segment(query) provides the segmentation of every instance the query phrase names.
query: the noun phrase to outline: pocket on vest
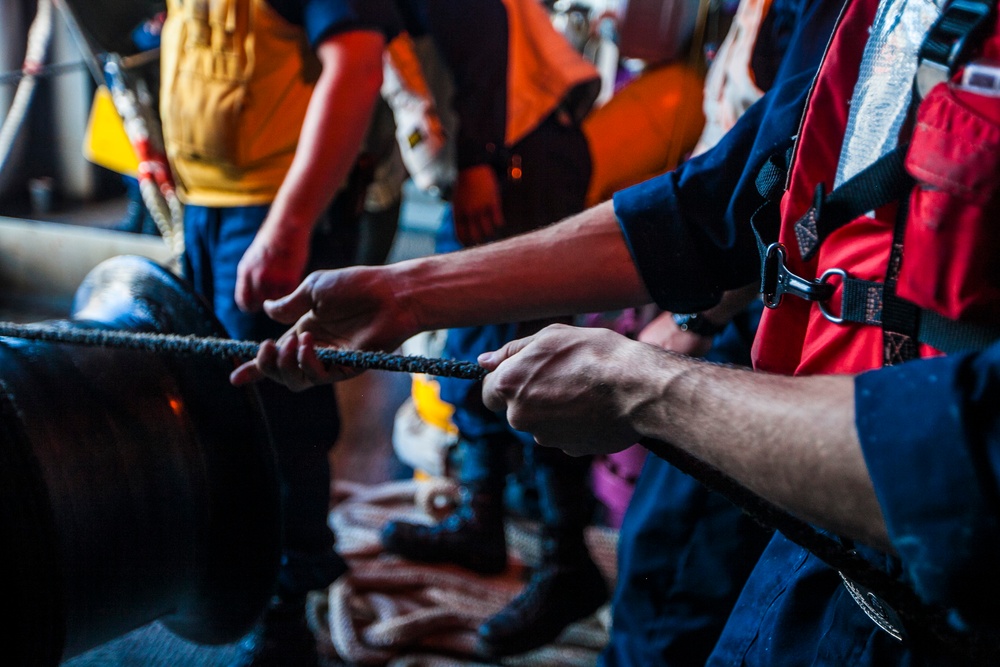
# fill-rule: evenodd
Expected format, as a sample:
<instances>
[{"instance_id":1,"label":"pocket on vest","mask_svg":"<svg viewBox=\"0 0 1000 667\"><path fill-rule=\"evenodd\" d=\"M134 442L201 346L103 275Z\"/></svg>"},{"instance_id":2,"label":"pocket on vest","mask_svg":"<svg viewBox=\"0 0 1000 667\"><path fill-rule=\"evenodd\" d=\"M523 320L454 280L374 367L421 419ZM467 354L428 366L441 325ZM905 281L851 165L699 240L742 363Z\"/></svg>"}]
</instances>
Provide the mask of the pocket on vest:
<instances>
[{"instance_id":1,"label":"pocket on vest","mask_svg":"<svg viewBox=\"0 0 1000 667\"><path fill-rule=\"evenodd\" d=\"M897 290L901 297L952 319L988 320L1000 315L1000 145L1000 99L941 84L931 91L919 107L915 129L906 160L906 169L917 181L910 198L905 231L903 257Z\"/></svg>"},{"instance_id":2,"label":"pocket on vest","mask_svg":"<svg viewBox=\"0 0 1000 667\"><path fill-rule=\"evenodd\" d=\"M178 155L185 158L209 161L222 166L243 167L244 159L241 143L250 139L241 136L245 130L242 120L247 101L247 86L242 76L230 74L237 69L237 56L229 54L198 53L182 56L183 62L176 78L170 108L163 111L172 114L169 125L174 128L173 137Z\"/></svg>"}]
</instances>

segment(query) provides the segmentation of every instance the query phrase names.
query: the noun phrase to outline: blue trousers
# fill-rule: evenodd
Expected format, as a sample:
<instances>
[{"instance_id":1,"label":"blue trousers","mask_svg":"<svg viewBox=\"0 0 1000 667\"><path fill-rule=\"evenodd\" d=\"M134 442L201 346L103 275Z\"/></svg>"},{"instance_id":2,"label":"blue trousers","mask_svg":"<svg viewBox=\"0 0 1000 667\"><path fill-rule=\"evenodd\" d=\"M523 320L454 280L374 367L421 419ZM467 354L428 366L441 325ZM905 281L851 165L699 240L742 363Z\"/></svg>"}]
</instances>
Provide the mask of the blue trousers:
<instances>
[{"instance_id":1,"label":"blue trousers","mask_svg":"<svg viewBox=\"0 0 1000 667\"><path fill-rule=\"evenodd\" d=\"M604 667L694 666L703 665L714 646L734 604L768 540L768 534L738 508L660 458L648 454L619 533L618 581L613 600L612 634L599 662ZM708 358L713 361L749 365L749 351L761 308L757 303L717 338Z\"/></svg>"},{"instance_id":2,"label":"blue trousers","mask_svg":"<svg viewBox=\"0 0 1000 667\"><path fill-rule=\"evenodd\" d=\"M327 385L296 394L276 382L265 381L257 385L277 459L282 486L284 537L283 565L279 577L278 593L293 598L326 586L344 570L345 565L333 550L334 537L327 524L330 478L328 452L338 435L339 419L333 391ZM185 209L185 254L183 265L185 275L197 292L210 302L217 317L234 339L260 340L278 337L287 327L271 320L264 313L245 313L237 307L234 296L238 263L254 238L267 213L267 206L212 208L188 205ZM336 229L328 219L318 225L314 238L310 269L345 263L355 252L349 243L338 243L331 232Z\"/></svg>"},{"instance_id":3,"label":"blue trousers","mask_svg":"<svg viewBox=\"0 0 1000 667\"><path fill-rule=\"evenodd\" d=\"M502 415L494 414L481 403L481 383L440 378L441 398L455 407L453 419L465 442L460 477L463 483L497 488L503 484L508 459L501 444L504 440L518 442L524 447L524 461L531 474L529 479L537 487L542 521L550 529L576 531L592 519L595 504L589 485L590 457L570 457L560 450L537 446L531 435L513 429ZM534 229L572 215L583 209L591 171L589 154L585 138L578 127L554 114L521 141L504 151L506 162L497 169L505 224L500 236L508 236ZM494 350L513 339L531 334L550 322L498 324L449 330L443 353L444 357L472 361L483 351ZM450 252L461 247L455 236L453 219L449 210L438 233L437 252Z\"/></svg>"}]
</instances>

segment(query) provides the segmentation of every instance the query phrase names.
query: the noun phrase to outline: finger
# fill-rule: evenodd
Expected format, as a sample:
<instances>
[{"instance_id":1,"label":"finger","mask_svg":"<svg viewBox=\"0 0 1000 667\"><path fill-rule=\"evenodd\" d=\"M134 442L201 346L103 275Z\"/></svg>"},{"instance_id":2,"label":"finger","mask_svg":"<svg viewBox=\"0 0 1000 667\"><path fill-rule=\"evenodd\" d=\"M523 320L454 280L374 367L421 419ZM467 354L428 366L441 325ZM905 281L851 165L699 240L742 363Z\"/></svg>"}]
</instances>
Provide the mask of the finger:
<instances>
[{"instance_id":1,"label":"finger","mask_svg":"<svg viewBox=\"0 0 1000 667\"><path fill-rule=\"evenodd\" d=\"M277 367L280 373L281 380L292 392L299 392L311 387L315 384L311 382L299 364L299 337L292 333L278 349Z\"/></svg>"},{"instance_id":2,"label":"finger","mask_svg":"<svg viewBox=\"0 0 1000 667\"><path fill-rule=\"evenodd\" d=\"M229 380L232 385L237 387L242 386L256 382L264 378L264 374L259 370L254 359L242 364L230 374Z\"/></svg>"},{"instance_id":3,"label":"finger","mask_svg":"<svg viewBox=\"0 0 1000 667\"><path fill-rule=\"evenodd\" d=\"M277 368L283 373L288 373L297 374L299 371L298 358L298 335L293 331L283 336L280 344L277 349Z\"/></svg>"},{"instance_id":4,"label":"finger","mask_svg":"<svg viewBox=\"0 0 1000 667\"><path fill-rule=\"evenodd\" d=\"M243 312L253 312L253 291L251 287L251 278L243 271L238 269L234 296L237 305Z\"/></svg>"},{"instance_id":5,"label":"finger","mask_svg":"<svg viewBox=\"0 0 1000 667\"><path fill-rule=\"evenodd\" d=\"M259 371L265 376L280 382L281 378L277 368L278 348L273 340L268 339L262 342L259 346L257 356L254 362Z\"/></svg>"},{"instance_id":6,"label":"finger","mask_svg":"<svg viewBox=\"0 0 1000 667\"><path fill-rule=\"evenodd\" d=\"M277 354L274 342L270 340L264 340L258 348L257 357L242 364L230 374L230 382L235 386L240 386L259 381L267 377L276 378L277 374L274 369Z\"/></svg>"},{"instance_id":7,"label":"finger","mask_svg":"<svg viewBox=\"0 0 1000 667\"><path fill-rule=\"evenodd\" d=\"M504 218L501 210L498 205L498 201L494 203L486 213L484 221L484 233L486 237L495 237L504 226Z\"/></svg>"},{"instance_id":8,"label":"finger","mask_svg":"<svg viewBox=\"0 0 1000 667\"><path fill-rule=\"evenodd\" d=\"M526 337L510 341L498 350L483 353L478 356L477 362L489 371L494 371L504 361L517 354L534 341L537 334Z\"/></svg>"},{"instance_id":9,"label":"finger","mask_svg":"<svg viewBox=\"0 0 1000 667\"><path fill-rule=\"evenodd\" d=\"M454 221L455 229L455 237L462 246L467 247L472 244L466 231L466 225L459 223L457 216Z\"/></svg>"},{"instance_id":10,"label":"finger","mask_svg":"<svg viewBox=\"0 0 1000 667\"><path fill-rule=\"evenodd\" d=\"M317 356L315 347L313 337L310 333L304 333L299 336L299 343L297 355L297 362L305 377L315 384L327 383L332 381L326 366Z\"/></svg>"},{"instance_id":11,"label":"finger","mask_svg":"<svg viewBox=\"0 0 1000 667\"><path fill-rule=\"evenodd\" d=\"M328 361L321 360L319 356L319 350L316 346L313 334L309 332L304 332L299 335L300 365L306 374L314 380L316 384L321 384L337 382L356 377L363 373L365 369L342 365L335 365Z\"/></svg>"},{"instance_id":12,"label":"finger","mask_svg":"<svg viewBox=\"0 0 1000 667\"><path fill-rule=\"evenodd\" d=\"M483 379L482 394L482 400L485 407L491 411L499 414L506 413L508 406L507 401L503 393L498 389L497 378L495 375L488 375Z\"/></svg>"},{"instance_id":13,"label":"finger","mask_svg":"<svg viewBox=\"0 0 1000 667\"><path fill-rule=\"evenodd\" d=\"M475 228L475 217L469 214L462 214L460 217L456 216L454 220L454 226L455 236L463 246L471 246L476 244L477 234Z\"/></svg>"},{"instance_id":14,"label":"finger","mask_svg":"<svg viewBox=\"0 0 1000 667\"><path fill-rule=\"evenodd\" d=\"M263 303L265 313L272 319L284 324L293 324L303 315L311 310L314 305L312 294L312 276L310 276L289 294L278 299L268 300Z\"/></svg>"},{"instance_id":15,"label":"finger","mask_svg":"<svg viewBox=\"0 0 1000 667\"><path fill-rule=\"evenodd\" d=\"M507 392L502 388L511 381L501 373L495 372L502 363L514 356L533 340L533 336L527 338L511 341L495 352L488 352L479 356L478 363L491 372L483 379L482 399L485 406L493 412L506 412L508 408Z\"/></svg>"},{"instance_id":16,"label":"finger","mask_svg":"<svg viewBox=\"0 0 1000 667\"><path fill-rule=\"evenodd\" d=\"M488 212L484 210L480 212L476 219L475 232L475 243L477 244L484 243L492 237L492 227L490 218Z\"/></svg>"}]
</instances>

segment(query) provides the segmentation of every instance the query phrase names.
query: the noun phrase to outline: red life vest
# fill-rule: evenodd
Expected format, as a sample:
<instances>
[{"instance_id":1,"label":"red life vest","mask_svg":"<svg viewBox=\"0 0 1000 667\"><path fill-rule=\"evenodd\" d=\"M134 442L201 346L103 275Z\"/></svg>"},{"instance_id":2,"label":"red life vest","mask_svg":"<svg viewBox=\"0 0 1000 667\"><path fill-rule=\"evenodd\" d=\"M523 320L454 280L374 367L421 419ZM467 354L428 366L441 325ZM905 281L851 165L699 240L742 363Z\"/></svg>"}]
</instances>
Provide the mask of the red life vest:
<instances>
[{"instance_id":1,"label":"red life vest","mask_svg":"<svg viewBox=\"0 0 1000 667\"><path fill-rule=\"evenodd\" d=\"M954 319L976 311L992 313L1000 303L989 280L982 281L983 268L1000 257L991 226L1000 228L996 195L1000 180L1000 98L980 99L964 113L940 108L942 95L955 92L942 83L924 100L905 166L918 183L911 196L910 214L947 216L946 224L925 223L927 239L910 231L912 224L908 217L898 294L922 307ZM812 206L817 183L832 191L853 94L865 46L865 40L879 4L878 0L849 0L815 81L799 131L788 186L781 203L780 241L787 249L786 264L790 272L813 281L830 269L839 269L861 280L885 282L898 206L892 203L855 219L833 232L809 261L802 259L793 226ZM755 344L754 361L758 370L794 375L856 373L882 366L884 356L882 328L848 321L837 325L823 316L817 303L788 297L777 308L765 310ZM959 211L958 229L953 215L958 207L931 200L951 181L955 179L953 194L972 196L973 204ZM1000 59L1000 38L995 24L980 57ZM976 167L969 167L972 142L990 158L987 164L976 158ZM837 289L827 305L828 311L840 312L841 289ZM920 343L919 356L938 355L935 349ZM924 174L919 163L933 166L933 174ZM976 284L974 299L961 291Z\"/></svg>"}]
</instances>

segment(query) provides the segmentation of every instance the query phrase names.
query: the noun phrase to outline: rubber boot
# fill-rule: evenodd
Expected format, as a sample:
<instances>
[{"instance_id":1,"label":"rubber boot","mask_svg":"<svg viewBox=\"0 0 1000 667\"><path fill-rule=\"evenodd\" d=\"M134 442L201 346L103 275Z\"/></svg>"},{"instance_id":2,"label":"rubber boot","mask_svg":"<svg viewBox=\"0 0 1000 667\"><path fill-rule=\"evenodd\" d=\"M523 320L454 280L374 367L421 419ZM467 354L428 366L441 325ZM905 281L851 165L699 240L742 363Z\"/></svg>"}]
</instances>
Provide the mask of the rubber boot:
<instances>
[{"instance_id":1,"label":"rubber boot","mask_svg":"<svg viewBox=\"0 0 1000 667\"><path fill-rule=\"evenodd\" d=\"M506 474L506 458L510 444L509 438L494 434L470 438L463 435L462 441L461 486L461 497L458 509L439 524L432 526L396 521L388 523L383 530L381 538L385 549L414 561L432 563L452 563L481 574L496 574L506 569L507 557L504 530L503 492Z\"/></svg>"},{"instance_id":2,"label":"rubber boot","mask_svg":"<svg viewBox=\"0 0 1000 667\"><path fill-rule=\"evenodd\" d=\"M502 496L499 490L488 492L463 486L462 503L456 511L439 524L431 526L397 521L388 522L380 536L385 550L415 561L430 563L451 563L481 574L496 574L506 570L507 556L503 520Z\"/></svg>"},{"instance_id":3,"label":"rubber boot","mask_svg":"<svg viewBox=\"0 0 1000 667\"><path fill-rule=\"evenodd\" d=\"M316 638L307 623L305 609L307 591L322 589L348 571L348 564L331 548L326 552L306 554L288 550L283 554L283 566L279 574L278 593L273 597L254 629L239 642L236 656L228 667L314 667L325 664L318 652Z\"/></svg>"},{"instance_id":4,"label":"rubber boot","mask_svg":"<svg viewBox=\"0 0 1000 667\"><path fill-rule=\"evenodd\" d=\"M484 622L478 630L478 648L482 655L494 658L522 653L538 648L554 641L568 625L593 614L609 599L608 586L602 574L592 559L584 541L584 530L593 513L594 501L587 479L589 468L588 460L572 459L558 450L541 451L535 447L535 464L543 520L541 564L532 574L523 591L502 610Z\"/></svg>"},{"instance_id":5,"label":"rubber boot","mask_svg":"<svg viewBox=\"0 0 1000 667\"><path fill-rule=\"evenodd\" d=\"M610 597L605 579L589 555L583 541L550 536L543 539L544 561L532 574L523 591L502 610L484 622L478 630L479 651L482 655L495 658L523 653L553 642L567 626L596 612Z\"/></svg>"},{"instance_id":6,"label":"rubber boot","mask_svg":"<svg viewBox=\"0 0 1000 667\"><path fill-rule=\"evenodd\" d=\"M284 601L276 597L265 611L256 628L239 642L236 656L229 667L316 667L321 664L317 646L317 641L307 624L305 616L305 600Z\"/></svg>"}]
</instances>

